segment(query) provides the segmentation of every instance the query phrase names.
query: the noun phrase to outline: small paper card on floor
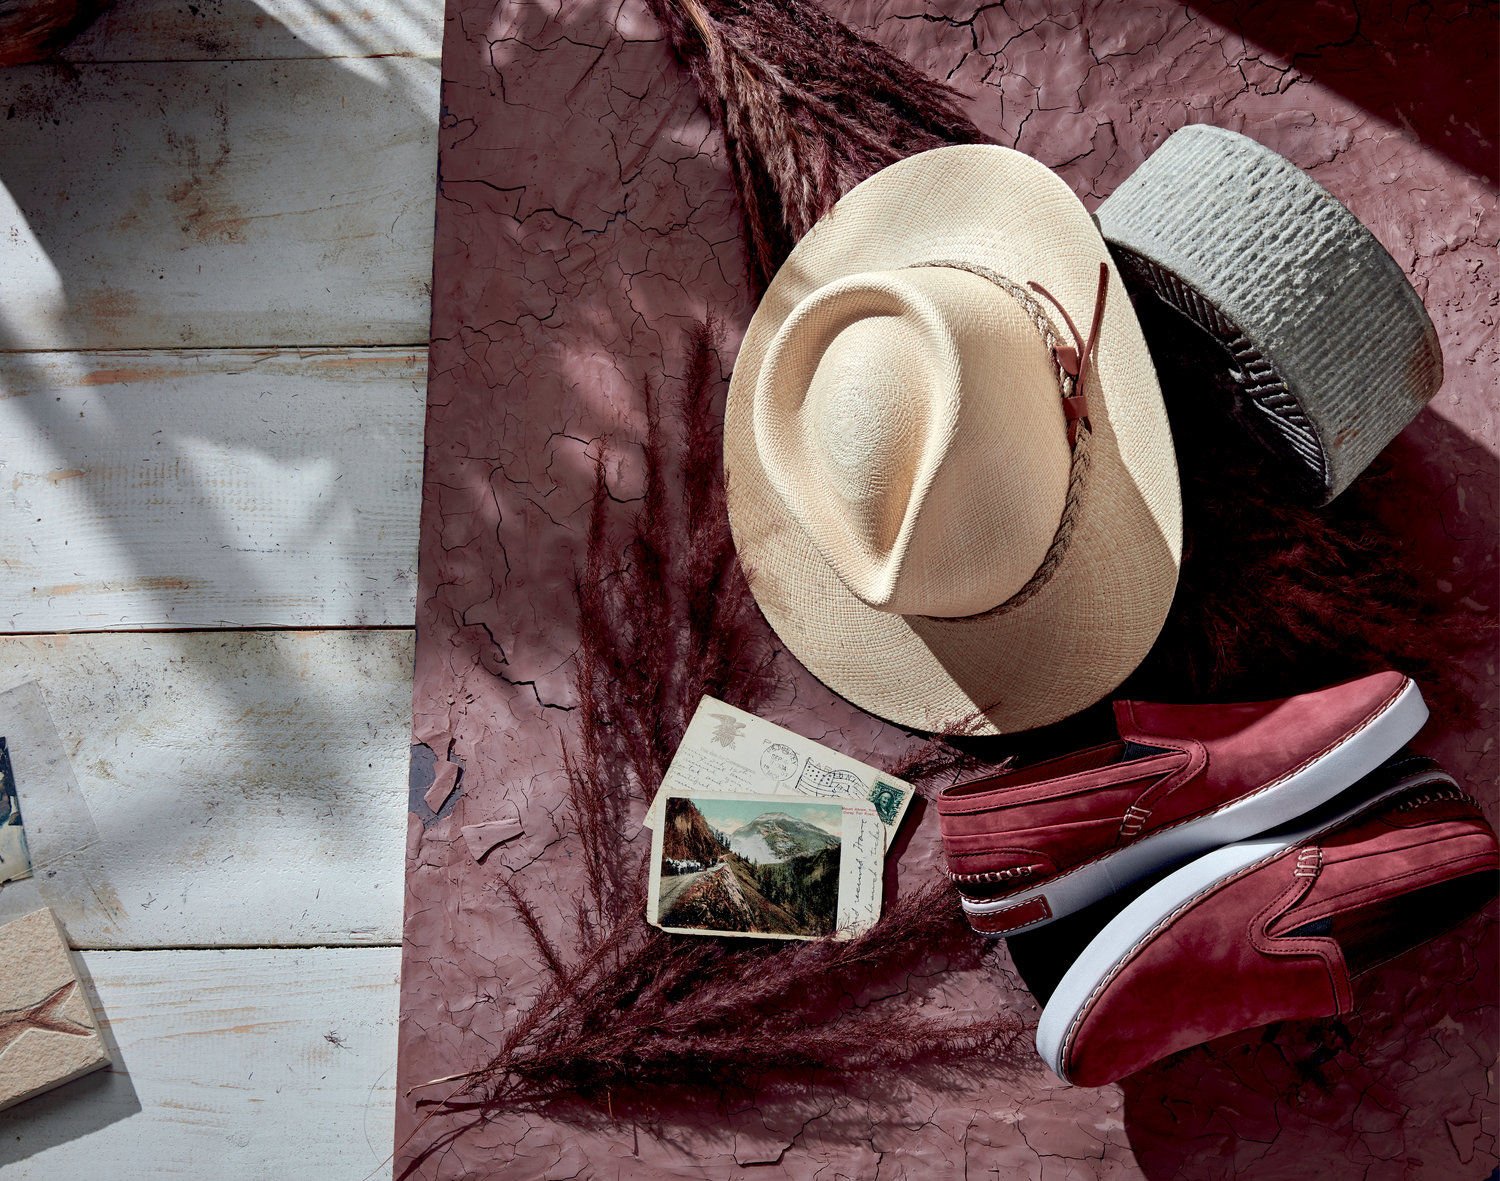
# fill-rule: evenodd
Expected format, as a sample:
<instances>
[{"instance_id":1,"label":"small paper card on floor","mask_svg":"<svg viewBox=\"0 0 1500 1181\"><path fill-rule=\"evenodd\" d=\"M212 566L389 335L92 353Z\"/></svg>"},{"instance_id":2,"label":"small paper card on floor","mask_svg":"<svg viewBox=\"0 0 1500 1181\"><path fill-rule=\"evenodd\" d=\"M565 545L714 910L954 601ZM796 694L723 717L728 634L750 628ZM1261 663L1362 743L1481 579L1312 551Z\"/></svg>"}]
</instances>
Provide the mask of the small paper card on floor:
<instances>
[{"instance_id":1,"label":"small paper card on floor","mask_svg":"<svg viewBox=\"0 0 1500 1181\"><path fill-rule=\"evenodd\" d=\"M798 797L837 803L855 803L873 807L884 828L884 848L891 843L914 793L910 785L827 747L714 698L704 696L688 726L643 824L649 828L658 827L663 800L670 794L711 793Z\"/></svg>"},{"instance_id":2,"label":"small paper card on floor","mask_svg":"<svg viewBox=\"0 0 1500 1181\"><path fill-rule=\"evenodd\" d=\"M50 910L43 908L0 926L0 1108L4 1108L110 1064L89 1003L79 982L68 945Z\"/></svg>"},{"instance_id":3,"label":"small paper card on floor","mask_svg":"<svg viewBox=\"0 0 1500 1181\"><path fill-rule=\"evenodd\" d=\"M803 940L852 937L877 922L880 914L885 840L882 821L872 805L792 797L692 792L663 794L660 821L654 829L646 919L671 933Z\"/></svg>"},{"instance_id":4,"label":"small paper card on floor","mask_svg":"<svg viewBox=\"0 0 1500 1181\"><path fill-rule=\"evenodd\" d=\"M0 736L0 884L27 879L33 876L16 787L6 740Z\"/></svg>"}]
</instances>

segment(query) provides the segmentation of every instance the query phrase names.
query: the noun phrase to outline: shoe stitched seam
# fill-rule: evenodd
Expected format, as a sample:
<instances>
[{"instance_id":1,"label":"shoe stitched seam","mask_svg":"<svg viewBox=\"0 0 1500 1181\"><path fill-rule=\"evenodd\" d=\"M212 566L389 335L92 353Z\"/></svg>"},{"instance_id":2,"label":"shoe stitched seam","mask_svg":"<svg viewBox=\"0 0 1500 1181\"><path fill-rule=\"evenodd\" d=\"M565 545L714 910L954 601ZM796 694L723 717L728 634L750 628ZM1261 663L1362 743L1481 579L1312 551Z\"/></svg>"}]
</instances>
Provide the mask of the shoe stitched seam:
<instances>
[{"instance_id":1,"label":"shoe stitched seam","mask_svg":"<svg viewBox=\"0 0 1500 1181\"><path fill-rule=\"evenodd\" d=\"M1006 882L1033 877L1042 866L1031 864L1008 867L1000 870L987 871L965 874L956 874L950 871L948 877L963 898L972 897L963 890L964 885L978 885L986 883ZM975 901L984 901L984 898L976 898Z\"/></svg>"},{"instance_id":2,"label":"shoe stitched seam","mask_svg":"<svg viewBox=\"0 0 1500 1181\"><path fill-rule=\"evenodd\" d=\"M1037 834L1046 834L1051 828L1065 828L1074 836L1088 836L1097 828L1102 835L1112 837L1119 822L1116 818L1105 817L1095 821L1066 822L1056 826L1030 826L995 832L951 834L945 839L945 855L952 859L995 856L1009 851L1024 850L1042 855L1055 862L1057 858L1044 850L1040 844L1022 845L1015 843L1017 839L1034 839ZM949 848L948 844L975 839L982 838L991 842L979 848ZM1101 840L1099 852L1109 851L1117 847Z\"/></svg>"},{"instance_id":3,"label":"shoe stitched seam","mask_svg":"<svg viewBox=\"0 0 1500 1181\"><path fill-rule=\"evenodd\" d=\"M1345 971L1346 987L1341 991L1334 968L1334 959L1343 964L1342 949L1333 938L1317 936L1301 936L1279 937L1270 935L1268 928L1272 921L1290 910L1311 891L1322 869L1321 845L1310 844L1295 847L1296 857L1290 880L1285 888L1261 909L1247 925L1246 934L1252 947L1266 957L1302 955L1314 956L1324 970L1333 999L1336 1013L1345 1011L1345 1000L1349 995L1347 965ZM1312 873L1303 873L1309 853L1315 862ZM1276 941L1277 947L1269 946L1271 939Z\"/></svg>"},{"instance_id":4,"label":"shoe stitched seam","mask_svg":"<svg viewBox=\"0 0 1500 1181\"><path fill-rule=\"evenodd\" d=\"M999 781L1034 771L1049 764L1067 759L1105 750L1117 742L1105 742L1041 760L1036 763L1008 770L1004 770L963 783L954 784L938 793L939 807L946 800L967 800L971 796L978 797L1028 788L1051 782L1063 782L1107 770L1109 765L1073 772L1068 775L1049 778L1045 777L1020 784L1007 784L1000 782L981 791L970 792L975 785L995 781Z\"/></svg>"},{"instance_id":5,"label":"shoe stitched seam","mask_svg":"<svg viewBox=\"0 0 1500 1181\"><path fill-rule=\"evenodd\" d=\"M1333 896L1325 901L1335 902L1376 886L1388 886L1412 877L1474 859L1494 858L1493 850L1460 854L1381 878L1374 882L1367 881ZM1344 906L1336 906L1334 910L1322 913L1320 907L1309 907L1309 912L1319 912L1319 919L1306 921L1318 921L1347 913L1353 909L1358 909L1363 903L1353 902ZM1274 934L1271 938L1285 938Z\"/></svg>"},{"instance_id":6,"label":"shoe stitched seam","mask_svg":"<svg viewBox=\"0 0 1500 1181\"><path fill-rule=\"evenodd\" d=\"M959 809L945 806L941 796L937 807L941 816L965 816L1006 809L1033 806L1099 791L1120 789L1153 778L1159 783L1177 773L1181 768L1174 768L1165 772L1150 772L1092 785L1067 783L1068 777L1057 780L1023 784L1008 788L998 788L986 793L977 793L973 798L978 800L989 794L1010 791L1019 792L1048 783L1066 784L1068 789L1015 802L993 801ZM1187 753L1176 747L1171 747L1173 753Z\"/></svg>"},{"instance_id":7,"label":"shoe stitched seam","mask_svg":"<svg viewBox=\"0 0 1500 1181\"><path fill-rule=\"evenodd\" d=\"M1439 817L1424 819L1420 824L1408 827L1386 829L1386 836L1394 835L1404 838L1404 843L1372 851L1366 851L1344 848L1339 849L1341 855L1331 864L1351 865L1367 858L1387 856L1434 844L1433 839L1423 840L1418 836L1424 828L1430 828L1435 824L1448 824L1461 823L1469 817ZM1442 840L1462 839L1472 834L1466 832L1452 834ZM1384 821L1384 817L1374 818Z\"/></svg>"},{"instance_id":8,"label":"shoe stitched seam","mask_svg":"<svg viewBox=\"0 0 1500 1181\"><path fill-rule=\"evenodd\" d=\"M1053 860L1050 855L1040 849L1025 846L1007 845L988 850L978 851L962 851L947 854L948 860L953 861L963 858L984 857L992 857L1007 853L1015 853Z\"/></svg>"},{"instance_id":9,"label":"shoe stitched seam","mask_svg":"<svg viewBox=\"0 0 1500 1181\"><path fill-rule=\"evenodd\" d=\"M1415 683L1406 677L1402 685L1356 727L1348 731L1337 741L1332 743L1271 783L1235 799L1217 808L1190 816L1154 830L1131 844L1098 856L1059 873L1048 879L1048 885L1052 885L1070 876L1118 855L1127 849L1138 847L1148 841L1184 825L1199 822L1278 788L1288 780L1333 750L1351 740L1386 712L1405 689Z\"/></svg>"},{"instance_id":10,"label":"shoe stitched seam","mask_svg":"<svg viewBox=\"0 0 1500 1181\"><path fill-rule=\"evenodd\" d=\"M1044 912L1041 918L1048 918L1052 917L1050 905L1048 904L1044 895L1039 895L1016 904L999 910L984 913L981 917L986 920L990 920L1040 901ZM986 931L976 926L971 918L969 924L980 934L996 934L1004 932L992 931Z\"/></svg>"}]
</instances>

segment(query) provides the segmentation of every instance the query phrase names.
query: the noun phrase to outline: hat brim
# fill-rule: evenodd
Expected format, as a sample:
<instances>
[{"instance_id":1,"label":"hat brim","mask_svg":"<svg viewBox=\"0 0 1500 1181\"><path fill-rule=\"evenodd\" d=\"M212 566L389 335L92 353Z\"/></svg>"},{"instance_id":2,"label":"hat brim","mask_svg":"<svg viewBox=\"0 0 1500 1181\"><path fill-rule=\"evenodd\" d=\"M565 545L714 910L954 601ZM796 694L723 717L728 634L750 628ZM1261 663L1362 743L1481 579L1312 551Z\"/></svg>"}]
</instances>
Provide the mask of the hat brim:
<instances>
[{"instance_id":1,"label":"hat brim","mask_svg":"<svg viewBox=\"0 0 1500 1181\"><path fill-rule=\"evenodd\" d=\"M1173 598L1181 554L1181 508L1175 456L1156 375L1134 312L1113 268L1088 391L1092 438L1081 512L1062 562L1041 590L1010 611L959 619L904 616L872 608L853 595L803 532L770 483L756 451L752 418L755 386L771 339L797 304L821 286L848 275L940 260L971 262L1047 288L1082 326L1091 318L1099 264L1109 253L1086 209L1060 178L1032 158L1006 148L976 145L937 149L894 164L857 186L800 242L777 274L747 329L731 381L726 410L724 449L729 513L734 539L757 603L786 647L820 680L861 708L901 725L926 731L995 734L1031 729L1063 719L1106 696L1140 663L1157 637Z\"/></svg>"}]
</instances>

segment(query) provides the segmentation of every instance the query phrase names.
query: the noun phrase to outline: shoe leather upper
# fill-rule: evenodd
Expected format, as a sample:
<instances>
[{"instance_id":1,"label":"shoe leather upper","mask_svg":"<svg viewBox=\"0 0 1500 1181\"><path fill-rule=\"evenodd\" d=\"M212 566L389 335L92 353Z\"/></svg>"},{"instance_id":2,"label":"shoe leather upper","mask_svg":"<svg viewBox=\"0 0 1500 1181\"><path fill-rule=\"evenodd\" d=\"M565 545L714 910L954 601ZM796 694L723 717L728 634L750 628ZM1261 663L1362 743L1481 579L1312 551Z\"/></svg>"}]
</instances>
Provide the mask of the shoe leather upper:
<instances>
[{"instance_id":1,"label":"shoe leather upper","mask_svg":"<svg viewBox=\"0 0 1500 1181\"><path fill-rule=\"evenodd\" d=\"M1429 886L1500 867L1495 834L1471 803L1439 802L1415 808L1386 806L1313 842L1293 848L1190 902L1141 944L1083 1007L1063 1045L1063 1072L1072 1082L1094 1086L1111 1083L1181 1049L1276 1021L1319 1018L1346 1012L1353 1006L1350 972L1338 940L1306 930L1311 925ZM1432 934L1449 924L1434 917Z\"/></svg>"},{"instance_id":2,"label":"shoe leather upper","mask_svg":"<svg viewBox=\"0 0 1500 1181\"><path fill-rule=\"evenodd\" d=\"M1126 701L1114 703L1120 741L949 789L938 798L938 810L949 870L963 893L976 897L1001 897L1168 827L1222 807L1277 782L1328 751L1382 711L1409 683L1400 673L1384 672L1307 694L1272 701L1221 705L1173 705Z\"/></svg>"}]
</instances>

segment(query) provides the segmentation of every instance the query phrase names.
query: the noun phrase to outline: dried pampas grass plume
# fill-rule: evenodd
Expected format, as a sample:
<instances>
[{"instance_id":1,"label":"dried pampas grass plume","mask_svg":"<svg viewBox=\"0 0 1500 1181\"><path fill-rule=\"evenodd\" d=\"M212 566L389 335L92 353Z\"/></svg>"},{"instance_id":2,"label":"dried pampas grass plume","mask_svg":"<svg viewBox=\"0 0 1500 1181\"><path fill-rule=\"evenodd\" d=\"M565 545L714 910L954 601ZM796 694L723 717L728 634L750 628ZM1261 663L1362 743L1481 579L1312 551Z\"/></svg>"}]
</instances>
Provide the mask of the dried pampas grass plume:
<instances>
[{"instance_id":1,"label":"dried pampas grass plume","mask_svg":"<svg viewBox=\"0 0 1500 1181\"><path fill-rule=\"evenodd\" d=\"M737 564L724 508L716 398L721 385L714 329L705 323L689 333L687 374L676 397L664 406L647 387L646 488L623 543L613 528L602 462L597 468L585 561L576 583L581 642L576 660L577 730L563 757L571 834L584 868L584 889L560 930L551 925L516 876L499 885L544 974L540 990L506 1032L491 1059L479 1067L413 1088L424 1114L412 1143L442 1114L464 1115L407 1156L401 1178L474 1128L496 1116L581 1100L608 1111L649 1088L658 1101L700 1102L705 1087L719 1093L731 1079L746 1087L784 1070L835 1083L866 1072L1010 1061L1023 1048L1023 1021L1010 1011L979 1018L932 1006L898 988L869 1003L851 1001L875 985L898 984L937 955L954 967L975 966L984 948L969 932L945 880L906 885L875 927L851 941L776 943L668 935L644 922L648 868L643 850L622 840L655 792L700 696L713 693L752 711L776 690L771 637ZM950 777L968 758L942 742L919 744L893 774L919 784Z\"/></svg>"},{"instance_id":2,"label":"dried pampas grass plume","mask_svg":"<svg viewBox=\"0 0 1500 1181\"><path fill-rule=\"evenodd\" d=\"M676 54L696 82L704 105L724 137L743 216L750 284L758 295L796 243L849 188L880 169L915 153L949 144L980 142L983 135L960 110L956 93L831 17L812 0L647 0Z\"/></svg>"}]
</instances>

